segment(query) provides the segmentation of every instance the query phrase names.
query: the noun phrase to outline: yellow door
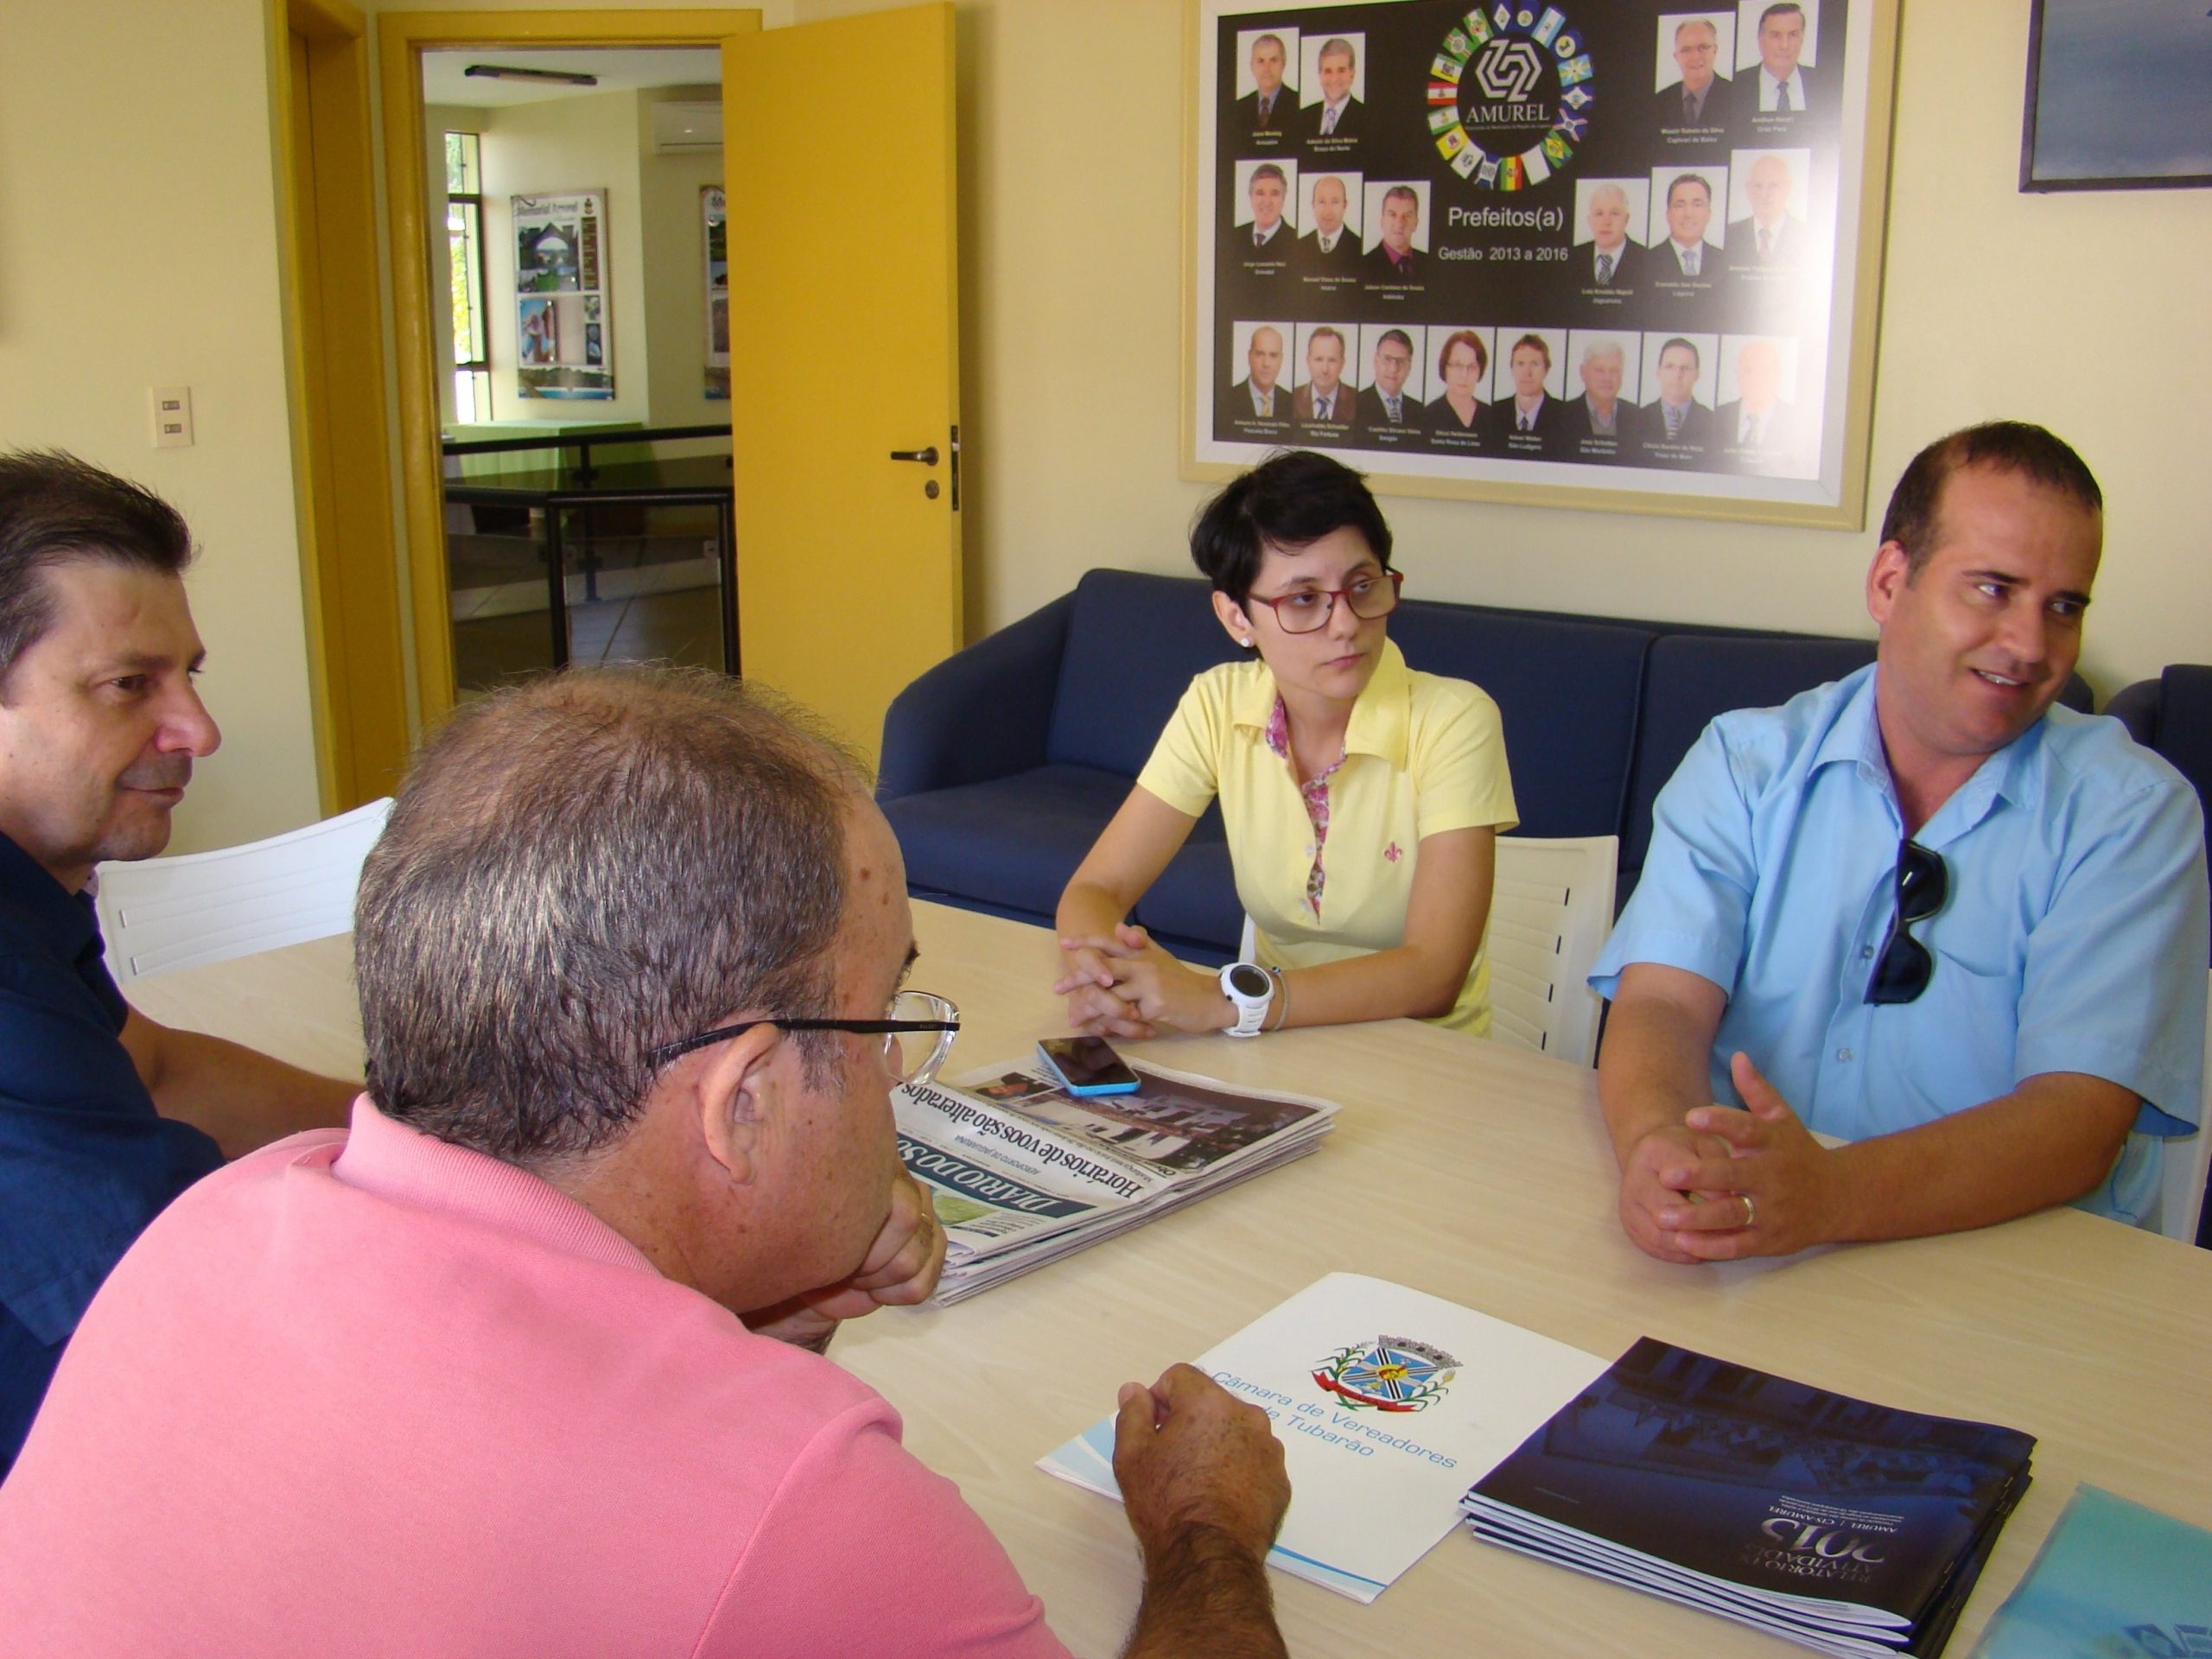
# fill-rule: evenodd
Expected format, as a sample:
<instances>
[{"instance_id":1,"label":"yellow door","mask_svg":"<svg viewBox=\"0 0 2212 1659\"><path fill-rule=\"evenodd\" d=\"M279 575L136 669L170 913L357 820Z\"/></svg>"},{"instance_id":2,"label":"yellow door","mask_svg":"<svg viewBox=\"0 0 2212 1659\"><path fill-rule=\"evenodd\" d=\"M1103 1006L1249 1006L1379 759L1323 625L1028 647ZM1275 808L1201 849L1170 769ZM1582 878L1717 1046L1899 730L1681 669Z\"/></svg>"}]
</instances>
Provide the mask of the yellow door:
<instances>
[{"instance_id":1,"label":"yellow door","mask_svg":"<svg viewBox=\"0 0 2212 1659\"><path fill-rule=\"evenodd\" d=\"M962 613L957 475L953 7L940 3L763 32L723 43L730 306L731 394L741 673L811 706L873 761L888 702L911 679L959 646ZM893 452L934 454L934 460L893 460Z\"/></svg>"}]
</instances>

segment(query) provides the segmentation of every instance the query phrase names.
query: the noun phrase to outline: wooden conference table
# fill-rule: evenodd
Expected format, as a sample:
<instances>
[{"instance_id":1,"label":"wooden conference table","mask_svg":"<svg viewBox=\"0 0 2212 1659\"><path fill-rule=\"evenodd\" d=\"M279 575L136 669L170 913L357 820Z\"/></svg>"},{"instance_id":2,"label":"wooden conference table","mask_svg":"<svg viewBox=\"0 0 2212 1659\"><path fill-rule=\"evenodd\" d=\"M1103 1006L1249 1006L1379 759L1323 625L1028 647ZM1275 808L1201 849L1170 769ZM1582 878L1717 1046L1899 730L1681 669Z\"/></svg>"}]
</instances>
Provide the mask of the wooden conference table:
<instances>
[{"instance_id":1,"label":"wooden conference table","mask_svg":"<svg viewBox=\"0 0 2212 1659\"><path fill-rule=\"evenodd\" d=\"M1644 1334L1909 1409L1986 1419L2036 1434L2036 1484L2006 1529L1951 1646L1961 1656L2021 1573L2079 1480L2212 1527L2212 1255L2065 1210L1967 1236L1815 1252L1789 1262L1685 1269L1644 1258L1614 1220L1612 1166L1587 1070L1403 1021L1233 1040L1217 1037L1130 1045L1130 1052L1239 1083L1321 1093L1345 1108L1317 1154L951 1308L887 1311L847 1327L832 1352L902 1411L909 1447L954 1480L1002 1541L1077 1653L1116 1653L1135 1606L1141 1577L1120 1509L1033 1469L1034 1459L1111 1409L1117 1384L1196 1355L1327 1271L1346 1269L1400 1281L1610 1357ZM1483 1545L1455 1531L1369 1608L1277 1573L1274 1591L1294 1654L1451 1652L1485 1655L1781 1656L1804 1650L1730 1623ZM360 1061L347 940L340 938L133 983L130 998L154 1018L246 1040L302 1065L352 1074ZM909 982L953 997L965 1022L948 1073L1020 1057L1060 1025L1051 938L1044 931L924 904L915 914L922 954Z\"/></svg>"}]
</instances>

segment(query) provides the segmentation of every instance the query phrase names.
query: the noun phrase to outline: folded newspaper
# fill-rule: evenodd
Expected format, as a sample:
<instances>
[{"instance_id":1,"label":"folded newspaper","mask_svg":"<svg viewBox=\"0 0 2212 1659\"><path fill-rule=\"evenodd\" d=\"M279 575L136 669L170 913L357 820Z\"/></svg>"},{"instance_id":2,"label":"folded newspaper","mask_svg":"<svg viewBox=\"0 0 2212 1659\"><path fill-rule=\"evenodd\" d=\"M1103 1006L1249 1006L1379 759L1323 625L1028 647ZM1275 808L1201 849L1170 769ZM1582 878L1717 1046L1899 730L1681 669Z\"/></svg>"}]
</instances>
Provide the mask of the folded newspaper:
<instances>
[{"instance_id":1,"label":"folded newspaper","mask_svg":"<svg viewBox=\"0 0 2212 1659\"><path fill-rule=\"evenodd\" d=\"M1004 1063L969 1074L956 1084L902 1085L893 1095L900 1154L907 1170L928 1188L949 1241L937 1302L950 1304L1314 1150L1338 1107L1317 1097L1242 1090L1193 1074L1133 1062L1142 1088L1132 1095L1076 1099L1038 1067Z\"/></svg>"}]
</instances>

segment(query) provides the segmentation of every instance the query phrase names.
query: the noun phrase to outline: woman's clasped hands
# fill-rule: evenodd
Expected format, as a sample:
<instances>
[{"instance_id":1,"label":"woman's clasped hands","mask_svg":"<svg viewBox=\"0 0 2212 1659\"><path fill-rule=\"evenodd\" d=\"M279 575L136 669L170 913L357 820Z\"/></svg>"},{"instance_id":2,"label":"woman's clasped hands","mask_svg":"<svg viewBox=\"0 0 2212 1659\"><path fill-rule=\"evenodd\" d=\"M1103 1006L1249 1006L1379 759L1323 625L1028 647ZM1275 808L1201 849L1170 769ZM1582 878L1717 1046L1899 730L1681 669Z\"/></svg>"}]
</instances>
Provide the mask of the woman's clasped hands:
<instances>
[{"instance_id":1,"label":"woman's clasped hands","mask_svg":"<svg viewBox=\"0 0 2212 1659\"><path fill-rule=\"evenodd\" d=\"M1216 1031L1234 1023L1235 1012L1212 975L1193 970L1153 940L1144 927L1122 922L1108 936L1063 937L1059 942L1066 969L1053 989L1067 998L1070 1027L1090 1035L1131 1039L1151 1038L1160 1026L1186 1032Z\"/></svg>"}]
</instances>

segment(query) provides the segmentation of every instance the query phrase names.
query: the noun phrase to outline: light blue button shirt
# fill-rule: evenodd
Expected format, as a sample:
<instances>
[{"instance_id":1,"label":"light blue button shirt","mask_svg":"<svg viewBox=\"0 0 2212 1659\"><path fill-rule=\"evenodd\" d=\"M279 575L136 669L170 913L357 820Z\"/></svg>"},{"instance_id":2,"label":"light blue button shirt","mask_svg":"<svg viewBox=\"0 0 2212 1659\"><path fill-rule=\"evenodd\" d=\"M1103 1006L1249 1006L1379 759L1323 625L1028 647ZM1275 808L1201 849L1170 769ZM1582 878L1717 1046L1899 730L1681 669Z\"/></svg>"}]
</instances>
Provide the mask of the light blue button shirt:
<instances>
[{"instance_id":1,"label":"light blue button shirt","mask_svg":"<svg viewBox=\"0 0 2212 1659\"><path fill-rule=\"evenodd\" d=\"M2141 1218L2158 1188L2158 1136L2186 1133L2200 1116L2206 996L2208 898L2202 812L2192 788L2167 763L2130 741L2119 722L2059 708L1985 763L1914 837L1946 862L1949 892L1943 909L1910 930L1936 958L1929 988L1913 1002L1874 1007L1863 995L1895 911L1894 870L1904 825L1875 716L1872 666L1773 709L1737 711L1714 720L1655 803L1653 838L1641 878L1588 982L1610 999L1627 963L1652 962L1698 974L1729 992L1710 1065L1713 1099L1740 1106L1726 1067L1732 1052L1745 1051L1812 1128L1853 1141L1909 1128L2006 1094L2027 1077L2061 1071L2117 1082L2145 1102L2113 1173L2078 1205L2130 1222Z\"/></svg>"}]
</instances>

